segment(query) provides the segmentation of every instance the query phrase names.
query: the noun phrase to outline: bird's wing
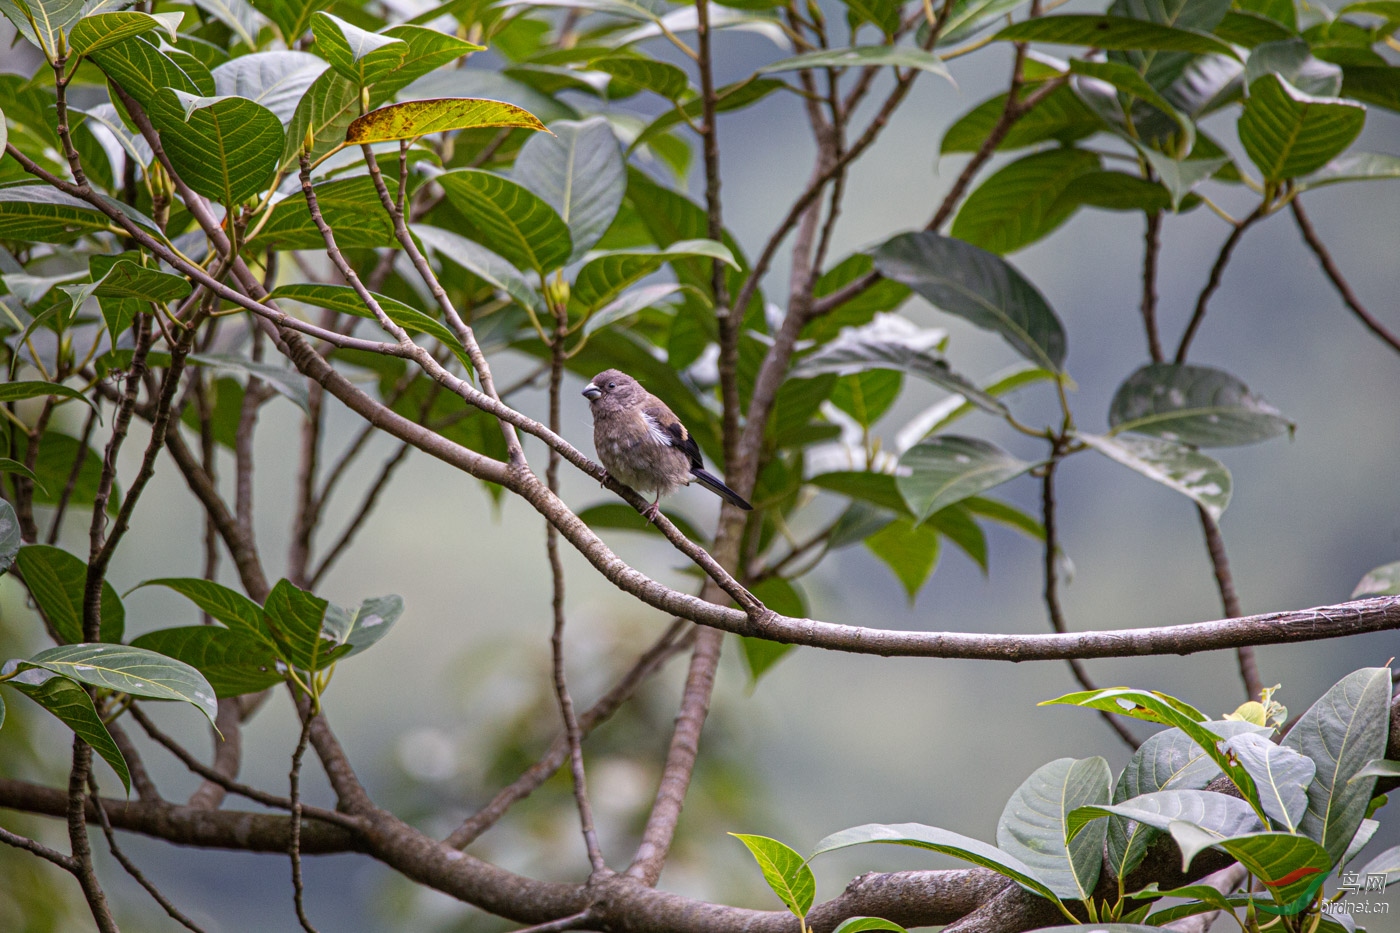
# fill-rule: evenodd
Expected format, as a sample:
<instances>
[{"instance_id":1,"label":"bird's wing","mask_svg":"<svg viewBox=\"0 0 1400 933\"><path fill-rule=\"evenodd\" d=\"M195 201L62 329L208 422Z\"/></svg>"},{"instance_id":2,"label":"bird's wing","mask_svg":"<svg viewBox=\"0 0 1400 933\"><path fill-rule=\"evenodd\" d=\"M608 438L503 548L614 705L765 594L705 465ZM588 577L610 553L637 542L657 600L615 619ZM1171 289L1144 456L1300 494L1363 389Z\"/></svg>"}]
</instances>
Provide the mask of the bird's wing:
<instances>
[{"instance_id":1,"label":"bird's wing","mask_svg":"<svg viewBox=\"0 0 1400 933\"><path fill-rule=\"evenodd\" d=\"M699 447L692 436L670 411L663 406L655 405L643 408L643 416L654 440L660 443L679 449L689 457L693 469L703 469L703 461Z\"/></svg>"}]
</instances>

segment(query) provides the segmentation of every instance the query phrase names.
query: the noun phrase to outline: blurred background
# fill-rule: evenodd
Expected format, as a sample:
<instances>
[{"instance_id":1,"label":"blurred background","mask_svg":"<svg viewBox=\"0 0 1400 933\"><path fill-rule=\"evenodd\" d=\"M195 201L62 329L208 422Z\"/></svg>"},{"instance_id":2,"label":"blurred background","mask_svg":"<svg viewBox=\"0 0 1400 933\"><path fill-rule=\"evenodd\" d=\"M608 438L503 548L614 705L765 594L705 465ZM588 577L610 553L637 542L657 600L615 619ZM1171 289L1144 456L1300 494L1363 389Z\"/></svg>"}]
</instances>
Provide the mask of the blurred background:
<instances>
[{"instance_id":1,"label":"blurred background","mask_svg":"<svg viewBox=\"0 0 1400 933\"><path fill-rule=\"evenodd\" d=\"M699 897L772 910L779 907L731 831L772 835L803 851L827 834L863 822L925 822L991 841L1004 801L1033 769L1054 758L1104 755L1117 772L1129 752L1091 712L1035 704L1077 688L1065 665L894 660L797 649L752 687L730 642L676 850L661 885ZM541 518L509 497L497 506L479 484L426 457L412 456L320 593L338 604L399 592L408 608L393 633L370 654L339 667L326 701L329 718L375 798L428 830L444 834L545 749L556 728L548 677L549 591ZM1228 369L1298 423L1295 438L1214 452L1234 473L1235 494L1221 525L1246 613L1342 602L1368 569L1400 558L1400 357L1371 337L1343 306L1285 212L1252 228L1240 244L1193 349L1193 361ZM1217 618L1222 611L1191 502L1099 457L1071 458L1058 474L1063 543L1075 573L1062 598L1074 629L1148 626ZM1138 312L1143 223L1139 215L1082 211L1056 234L1010 257L1066 322L1076 418L1088 431L1104 427L1113 390L1147 358ZM889 570L860 546L836 552L806 583L813 616L895 629L1028 633L1047 631L1037 543L992 527L989 575L951 548L912 605ZM876 147L853 168L832 259L925 224L965 161L937 156L942 130L981 100L1004 89L1011 49L993 47L950 64L957 86L925 74ZM725 222L752 257L808 177L811 151L798 99L781 93L720 121ZM210 931L294 931L289 868L285 858L189 850L124 836L125 848L172 899ZM682 658L588 744L590 786L610 862L625 865L655 786L684 671ZM445 897L416 889L366 858L342 856L307 859L308 911L323 931L489 931L509 927ZM1400 329L1400 182L1328 186L1303 198L1315 224L1362 300L1393 329ZM569 551L568 666L576 703L587 705L671 620L620 595ZM170 464L163 463L109 576L120 592L151 576L199 575L201 526L192 496ZM566 784L554 780L469 850L538 878L581 879L587 867ZM1261 674L1295 715L1346 672L1400 655L1400 635L1387 634L1258 650ZM1219 716L1244 700L1233 653L1088 663L1096 683L1163 689ZM92 925L72 880L32 858L0 852L0 929L84 931ZM257 536L274 580L288 539L298 412L283 399L266 406L257 437ZM1201 208L1165 222L1159 312L1165 342L1175 343L1228 229ZM0 773L54 782L67 757L65 730L30 704L12 702L0 744ZM283 792L296 730L287 697L277 693L245 730L244 781ZM1002 341L913 300L904 312L918 323L948 328L953 366L979 381L1017 360ZM863 871L952 865L933 853L867 847L822 857L815 866L822 900ZM645 535L607 530L606 540L637 568L682 589L694 586L675 550ZM131 930L177 929L105 855L101 873ZM761 36L729 32L718 38L719 81L733 80L784 54ZM147 588L127 596L128 635L189 622L187 602ZM39 646L38 629L11 581L0 580L0 645L7 658ZM1356 150L1400 153L1400 118L1373 106ZM179 798L197 785L177 762L148 750L146 763L167 797ZM1041 450L978 414L959 428L1031 459ZM579 385L565 395L566 438L591 453L591 424ZM202 753L210 741L189 710L156 709L158 722ZM1020 420L1037 425L1054 415L1052 390L1036 385L1011 400ZM913 383L879 426L890 434L940 393ZM562 495L576 509L609 499L591 479L566 471ZM685 490L671 504L702 527L712 526L717 499ZM1038 511L1038 483L1024 476L996 492L1029 512ZM0 24L0 67L26 73L34 65ZM2 825L61 841L62 825L3 813ZM328 451L344 445L357 419L331 403ZM346 487L367 484L394 446L382 442L382 455L365 457ZM308 765L308 802L331 803L323 778ZM1228 211L1252 208L1243 189L1212 192ZM1217 139L1233 142L1233 110L1206 122ZM1400 843L1400 823L1390 819L1369 853ZM493 363L505 382L531 365L505 355ZM788 269L781 259L768 278L769 297L780 300ZM122 471L132 470L146 439L136 424ZM1400 932L1400 902L1370 930ZM527 414L545 416L543 394L518 399ZM356 499L346 495L326 527L343 524ZM70 516L69 543L84 537L87 516ZM545 453L537 442L526 450L541 469Z\"/></svg>"}]
</instances>

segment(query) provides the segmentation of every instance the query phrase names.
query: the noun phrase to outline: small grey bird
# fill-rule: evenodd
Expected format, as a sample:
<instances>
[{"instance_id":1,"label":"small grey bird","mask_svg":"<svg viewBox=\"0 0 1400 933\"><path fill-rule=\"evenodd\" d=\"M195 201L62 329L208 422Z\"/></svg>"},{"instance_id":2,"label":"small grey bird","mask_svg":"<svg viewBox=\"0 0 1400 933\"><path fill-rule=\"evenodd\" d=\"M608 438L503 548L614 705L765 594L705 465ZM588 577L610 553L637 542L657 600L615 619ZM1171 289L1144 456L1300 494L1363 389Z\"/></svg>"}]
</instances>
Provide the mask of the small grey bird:
<instances>
[{"instance_id":1,"label":"small grey bird","mask_svg":"<svg viewBox=\"0 0 1400 933\"><path fill-rule=\"evenodd\" d=\"M671 410L660 400L646 391L635 379L617 370L611 369L599 373L581 392L589 401L594 421L594 442L599 459L612 477L640 492L655 492L654 501L643 513L653 523L659 514L659 498L695 481L745 511L753 507L717 477L705 470L699 447Z\"/></svg>"}]
</instances>

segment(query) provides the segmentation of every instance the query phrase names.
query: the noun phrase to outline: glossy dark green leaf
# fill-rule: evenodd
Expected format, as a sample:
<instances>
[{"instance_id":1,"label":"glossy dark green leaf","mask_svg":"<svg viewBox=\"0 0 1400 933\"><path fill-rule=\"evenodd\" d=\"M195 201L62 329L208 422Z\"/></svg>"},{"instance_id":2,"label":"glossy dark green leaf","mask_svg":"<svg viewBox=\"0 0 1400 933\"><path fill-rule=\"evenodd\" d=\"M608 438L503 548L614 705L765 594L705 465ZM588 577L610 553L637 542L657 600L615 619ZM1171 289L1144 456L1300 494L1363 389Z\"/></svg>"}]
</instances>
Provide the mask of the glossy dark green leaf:
<instances>
[{"instance_id":1,"label":"glossy dark green leaf","mask_svg":"<svg viewBox=\"0 0 1400 933\"><path fill-rule=\"evenodd\" d=\"M896 483L910 510L921 520L950 505L988 490L1028 471L1035 464L1014 457L995 445L976 438L941 435L924 441L905 451L899 464L910 472L897 477Z\"/></svg>"},{"instance_id":2,"label":"glossy dark green leaf","mask_svg":"<svg viewBox=\"0 0 1400 933\"><path fill-rule=\"evenodd\" d=\"M282 124L270 110L243 97L198 96L171 89L168 93L174 97L184 113L188 132L176 135L188 161L181 175L196 192L225 205L237 205L266 189L277 167L284 140ZM203 151L204 158L199 160L192 157L191 149Z\"/></svg>"},{"instance_id":3,"label":"glossy dark green leaf","mask_svg":"<svg viewBox=\"0 0 1400 933\"><path fill-rule=\"evenodd\" d=\"M892 36L899 30L901 15L901 4L896 0L841 0L847 9L847 17L853 33L861 23L870 23L887 36Z\"/></svg>"},{"instance_id":4,"label":"glossy dark green leaf","mask_svg":"<svg viewBox=\"0 0 1400 933\"><path fill-rule=\"evenodd\" d=\"M325 629L338 645L349 645L349 650L339 657L350 657L367 649L387 634L403 613L404 605L402 597L392 594L384 596L367 598L351 611L330 603L325 618Z\"/></svg>"},{"instance_id":5,"label":"glossy dark green leaf","mask_svg":"<svg viewBox=\"0 0 1400 933\"><path fill-rule=\"evenodd\" d=\"M669 63L646 58L617 55L594 59L588 63L588 69L601 71L626 84L650 90L672 101L678 101L689 89L689 80L683 69Z\"/></svg>"},{"instance_id":6,"label":"glossy dark green leaf","mask_svg":"<svg viewBox=\"0 0 1400 933\"><path fill-rule=\"evenodd\" d=\"M937 851L991 870L1008 877L1051 901L1059 901L1058 895L1038 876L1036 871L1014 856L984 842L943 829L915 823L899 824L866 824L838 832L819 841L809 859L826 852L859 844L880 843L898 844Z\"/></svg>"},{"instance_id":7,"label":"glossy dark green leaf","mask_svg":"<svg viewBox=\"0 0 1400 933\"><path fill-rule=\"evenodd\" d=\"M1082 14L1060 14L1044 16L1016 23L1000 31L994 38L1001 41L1027 41L1096 47L1100 49L1173 51L1234 56L1232 47L1209 34L1121 16Z\"/></svg>"},{"instance_id":8,"label":"glossy dark green leaf","mask_svg":"<svg viewBox=\"0 0 1400 933\"><path fill-rule=\"evenodd\" d=\"M1039 291L999 256L958 240L927 231L900 235L884 243L874 253L875 267L885 276L905 284L940 309L966 319L980 327L996 331L1023 356L1046 369L1061 371L1066 350L1064 328Z\"/></svg>"},{"instance_id":9,"label":"glossy dark green leaf","mask_svg":"<svg viewBox=\"0 0 1400 933\"><path fill-rule=\"evenodd\" d=\"M816 890L814 875L800 854L779 841L766 837L747 834L730 833L747 847L757 862L768 885L790 911L799 918L804 917L814 902Z\"/></svg>"},{"instance_id":10,"label":"glossy dark green leaf","mask_svg":"<svg viewBox=\"0 0 1400 933\"><path fill-rule=\"evenodd\" d=\"M1301 39L1292 38L1262 44L1254 48L1246 62L1244 80L1247 86L1252 86L1255 81L1271 73L1276 74L1294 88L1306 94L1322 97L1336 97L1342 92L1342 69L1337 65L1319 60L1313 56L1307 42Z\"/></svg>"},{"instance_id":11,"label":"glossy dark green leaf","mask_svg":"<svg viewBox=\"0 0 1400 933\"><path fill-rule=\"evenodd\" d=\"M1105 827L1103 823L1093 824L1076 834L1069 829L1069 815L1083 806L1108 804L1113 777L1104 758L1094 757L1080 760L1064 758L1051 762L1034 771L1010 797L998 822L997 841L999 849L1030 867L1041 880L1062 899L1085 900L1092 894L1101 870Z\"/></svg>"},{"instance_id":12,"label":"glossy dark green leaf","mask_svg":"<svg viewBox=\"0 0 1400 933\"><path fill-rule=\"evenodd\" d=\"M954 237L993 253L1006 253L1020 249L1049 234L1072 215L1078 204L1061 196L1075 179L1099 169L1099 158L1092 153L1072 148L1063 148L1028 155L1003 167L989 177L970 194L955 219L950 232Z\"/></svg>"},{"instance_id":13,"label":"glossy dark green leaf","mask_svg":"<svg viewBox=\"0 0 1400 933\"><path fill-rule=\"evenodd\" d=\"M92 402L78 390L70 386L44 381L20 381L0 383L0 402L10 402L39 397L58 397L82 400L90 406L95 407Z\"/></svg>"},{"instance_id":14,"label":"glossy dark green leaf","mask_svg":"<svg viewBox=\"0 0 1400 933\"><path fill-rule=\"evenodd\" d=\"M1204 790L1183 788L1146 793L1111 805L1106 803L1084 806L1070 813L1067 823L1069 834L1073 837L1085 828L1106 817L1113 816L1141 824L1159 832L1167 832L1174 821L1188 822L1221 838L1262 830L1262 825L1252 808L1240 798Z\"/></svg>"},{"instance_id":15,"label":"glossy dark green leaf","mask_svg":"<svg viewBox=\"0 0 1400 933\"><path fill-rule=\"evenodd\" d=\"M317 8L316 0L249 0L252 6L272 22L289 48L295 45L310 27L310 18Z\"/></svg>"},{"instance_id":16,"label":"glossy dark green leaf","mask_svg":"<svg viewBox=\"0 0 1400 933\"><path fill-rule=\"evenodd\" d=\"M327 631L326 620L329 602L297 587L284 579L278 581L269 594L263 608L265 626L272 636L278 656L292 666L304 672L314 672L324 669L348 652L348 646L337 643L333 632Z\"/></svg>"},{"instance_id":17,"label":"glossy dark green leaf","mask_svg":"<svg viewBox=\"0 0 1400 933\"><path fill-rule=\"evenodd\" d=\"M891 921L873 917L850 917L843 921L834 929L832 933L866 933L866 931L896 931L896 933L908 933L903 927Z\"/></svg>"},{"instance_id":18,"label":"glossy dark green leaf","mask_svg":"<svg viewBox=\"0 0 1400 933\"><path fill-rule=\"evenodd\" d=\"M116 229L115 222L90 204L45 185L0 186L0 240L25 240L49 243L69 243L81 236ZM137 225L159 236L159 231L153 222L136 211L103 196L99 197L126 215Z\"/></svg>"},{"instance_id":19,"label":"glossy dark green leaf","mask_svg":"<svg viewBox=\"0 0 1400 933\"><path fill-rule=\"evenodd\" d=\"M132 646L156 652L183 662L197 669L207 679L219 699L259 692L282 681L282 676L276 669L277 659L268 641L242 631L213 626L200 625L157 630L138 637L131 642Z\"/></svg>"},{"instance_id":20,"label":"glossy dark green leaf","mask_svg":"<svg viewBox=\"0 0 1400 933\"><path fill-rule=\"evenodd\" d=\"M203 712L212 724L217 713L217 706L212 689L203 675L189 665L149 650L126 645L102 644L58 645L38 653L20 664L37 666L78 682L127 694L152 699L188 702Z\"/></svg>"},{"instance_id":21,"label":"glossy dark green leaf","mask_svg":"<svg viewBox=\"0 0 1400 933\"><path fill-rule=\"evenodd\" d=\"M1199 853L1208 848L1218 848L1228 853L1265 884L1278 903L1285 904L1317 885L1316 875L1328 873L1333 866L1326 852L1314 841L1305 836L1288 833L1269 832L1246 834L1223 839L1183 821L1171 825L1171 832L1183 854L1183 872Z\"/></svg>"},{"instance_id":22,"label":"glossy dark green leaf","mask_svg":"<svg viewBox=\"0 0 1400 933\"><path fill-rule=\"evenodd\" d=\"M1117 171L1095 171L1076 177L1066 187L1060 197L1061 201L1076 206L1086 206L1109 210L1139 211L1152 214L1172 208L1172 195L1161 183L1149 181L1139 176ZM1063 210L1066 205L1060 205L1057 209Z\"/></svg>"},{"instance_id":23,"label":"glossy dark green leaf","mask_svg":"<svg viewBox=\"0 0 1400 933\"><path fill-rule=\"evenodd\" d=\"M361 87L369 85L401 65L409 47L405 42L364 30L328 13L317 11L310 17L310 27L316 39L313 48L316 54L324 58L343 76Z\"/></svg>"},{"instance_id":24,"label":"glossy dark green leaf","mask_svg":"<svg viewBox=\"0 0 1400 933\"><path fill-rule=\"evenodd\" d=\"M1308 805L1299 825L1300 832L1321 844L1333 862L1341 857L1365 816L1375 778L1352 779L1370 760L1384 757L1387 741L1391 675L1388 668L1371 668L1354 671L1331 688L1296 723L1282 739L1282 745L1311 759L1316 764L1316 777L1308 788Z\"/></svg>"},{"instance_id":25,"label":"glossy dark green leaf","mask_svg":"<svg viewBox=\"0 0 1400 933\"><path fill-rule=\"evenodd\" d=\"M1343 65L1342 96L1400 112L1400 66L1378 65Z\"/></svg>"},{"instance_id":26,"label":"glossy dark green leaf","mask_svg":"<svg viewBox=\"0 0 1400 933\"><path fill-rule=\"evenodd\" d=\"M1220 370L1197 365L1160 363L1143 366L1119 387L1110 406L1109 421L1114 433L1130 432L1150 435L1182 444L1200 447L1234 446L1267 440L1293 428L1292 424L1263 398L1251 392L1240 380Z\"/></svg>"},{"instance_id":27,"label":"glossy dark green leaf","mask_svg":"<svg viewBox=\"0 0 1400 933\"><path fill-rule=\"evenodd\" d=\"M321 214L334 232L337 245L342 249L354 247L384 247L396 243L392 222L383 207L372 180L366 175L321 182L312 186ZM298 191L273 204L271 217L249 242L250 248L274 248L282 250L325 250L325 243L310 214L305 195ZM384 178L391 195L397 196L397 180Z\"/></svg>"},{"instance_id":28,"label":"glossy dark green leaf","mask_svg":"<svg viewBox=\"0 0 1400 933\"><path fill-rule=\"evenodd\" d=\"M148 586L162 586L173 590L189 599L201 610L230 629L259 638L271 645L270 635L263 621L262 607L242 594L220 584L198 578L159 578L144 581L132 589Z\"/></svg>"},{"instance_id":29,"label":"glossy dark green leaf","mask_svg":"<svg viewBox=\"0 0 1400 933\"><path fill-rule=\"evenodd\" d=\"M426 225L414 224L410 230L425 248L460 266L514 300L521 306L535 310L538 315L546 312L543 298L526 280L520 271L504 258L481 245L457 233Z\"/></svg>"},{"instance_id":30,"label":"glossy dark green leaf","mask_svg":"<svg viewBox=\"0 0 1400 933\"><path fill-rule=\"evenodd\" d=\"M173 44L177 38L177 30L184 13L167 13L155 14L134 10L94 13L83 17L73 28L68 41L72 51L82 55L86 55L116 43L129 36L156 30L164 30Z\"/></svg>"},{"instance_id":31,"label":"glossy dark green leaf","mask_svg":"<svg viewBox=\"0 0 1400 933\"><path fill-rule=\"evenodd\" d=\"M47 545L33 544L19 548L15 561L32 596L60 639L69 644L83 642L83 607L88 565L75 556L59 548ZM120 642L124 631L125 611L121 600L110 583L103 580L101 597L101 639L105 642Z\"/></svg>"},{"instance_id":32,"label":"glossy dark green leaf","mask_svg":"<svg viewBox=\"0 0 1400 933\"><path fill-rule=\"evenodd\" d=\"M864 427L870 427L888 410L898 396L903 383L902 374L896 371L879 369L858 372L840 378L831 393L830 400L836 407L849 415Z\"/></svg>"},{"instance_id":33,"label":"glossy dark green leaf","mask_svg":"<svg viewBox=\"0 0 1400 933\"><path fill-rule=\"evenodd\" d=\"M1336 183L1400 178L1400 156L1377 153L1348 153L1333 160L1314 173L1298 180L1297 187L1300 191Z\"/></svg>"},{"instance_id":34,"label":"glossy dark green leaf","mask_svg":"<svg viewBox=\"0 0 1400 933\"><path fill-rule=\"evenodd\" d=\"M573 251L569 227L548 202L522 185L490 172L474 169L460 169L437 176L437 180L454 206L464 215L470 225L463 233L499 254L519 269L532 269L542 276L567 262Z\"/></svg>"},{"instance_id":35,"label":"glossy dark green leaf","mask_svg":"<svg viewBox=\"0 0 1400 933\"><path fill-rule=\"evenodd\" d=\"M811 484L907 517L913 516L900 491L895 476L887 474L857 471L836 471L813 476L807 481Z\"/></svg>"},{"instance_id":36,"label":"glossy dark green leaf","mask_svg":"<svg viewBox=\"0 0 1400 933\"><path fill-rule=\"evenodd\" d=\"M1094 134L1103 128L1103 122L1075 93L1071 87L1064 85L1043 97L1013 125L997 145L997 151L1015 150L1049 140L1067 144ZM996 126L1005 110L1007 96L1003 94L985 101L954 122L945 133L940 144L940 154L977 151Z\"/></svg>"},{"instance_id":37,"label":"glossy dark green leaf","mask_svg":"<svg viewBox=\"0 0 1400 933\"><path fill-rule=\"evenodd\" d=\"M891 569L902 585L911 604L935 568L939 557L941 535L931 523L916 523L909 519L898 519L866 538L865 542L868 549Z\"/></svg>"},{"instance_id":38,"label":"glossy dark green leaf","mask_svg":"<svg viewBox=\"0 0 1400 933\"><path fill-rule=\"evenodd\" d=\"M994 24L1026 3L1029 0L955 0L952 9L947 15L938 39L938 45L956 45L981 30Z\"/></svg>"},{"instance_id":39,"label":"glossy dark green leaf","mask_svg":"<svg viewBox=\"0 0 1400 933\"><path fill-rule=\"evenodd\" d=\"M1210 158L1177 160L1163 153L1144 148L1140 150L1170 195L1172 210L1179 210L1183 202L1196 186L1214 176L1230 163L1228 156Z\"/></svg>"},{"instance_id":40,"label":"glossy dark green leaf","mask_svg":"<svg viewBox=\"0 0 1400 933\"><path fill-rule=\"evenodd\" d=\"M1105 456L1195 501L1217 521L1228 505L1232 490L1231 476L1227 468L1218 461L1189 446L1158 437L1103 436L1080 433L1078 439Z\"/></svg>"},{"instance_id":41,"label":"glossy dark green leaf","mask_svg":"<svg viewBox=\"0 0 1400 933\"><path fill-rule=\"evenodd\" d=\"M31 669L22 672L6 683L23 693L61 720L100 755L116 772L128 794L130 790L130 774L124 758L95 709L87 691L71 680L42 669Z\"/></svg>"},{"instance_id":42,"label":"glossy dark green leaf","mask_svg":"<svg viewBox=\"0 0 1400 933\"><path fill-rule=\"evenodd\" d=\"M572 299L584 314L590 313L611 301L630 285L660 269L664 264L686 258L701 257L720 261L737 269L737 263L729 249L716 241L702 239L677 241L663 250L616 250L598 253L591 256L576 276L572 291Z\"/></svg>"},{"instance_id":43,"label":"glossy dark green leaf","mask_svg":"<svg viewBox=\"0 0 1400 933\"><path fill-rule=\"evenodd\" d=\"M1365 120L1365 108L1351 101L1307 95L1293 87L1274 73L1257 79L1250 87L1250 95L1238 124L1238 132L1245 151L1267 180L1276 181L1305 175L1320 168L1348 147L1360 132Z\"/></svg>"}]
</instances>

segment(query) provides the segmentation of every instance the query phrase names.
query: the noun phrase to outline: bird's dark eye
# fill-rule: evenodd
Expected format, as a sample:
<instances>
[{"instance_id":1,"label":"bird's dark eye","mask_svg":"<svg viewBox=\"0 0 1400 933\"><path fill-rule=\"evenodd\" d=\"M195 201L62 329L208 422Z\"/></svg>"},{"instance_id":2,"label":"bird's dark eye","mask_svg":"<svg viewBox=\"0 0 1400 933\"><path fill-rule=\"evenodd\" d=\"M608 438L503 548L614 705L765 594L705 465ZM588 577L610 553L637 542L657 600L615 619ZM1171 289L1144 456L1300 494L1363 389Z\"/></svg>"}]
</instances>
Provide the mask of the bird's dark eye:
<instances>
[{"instance_id":1,"label":"bird's dark eye","mask_svg":"<svg viewBox=\"0 0 1400 933\"><path fill-rule=\"evenodd\" d=\"M616 388L616 383L610 381L607 385L608 389L612 389Z\"/></svg>"}]
</instances>

